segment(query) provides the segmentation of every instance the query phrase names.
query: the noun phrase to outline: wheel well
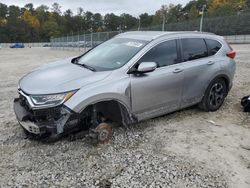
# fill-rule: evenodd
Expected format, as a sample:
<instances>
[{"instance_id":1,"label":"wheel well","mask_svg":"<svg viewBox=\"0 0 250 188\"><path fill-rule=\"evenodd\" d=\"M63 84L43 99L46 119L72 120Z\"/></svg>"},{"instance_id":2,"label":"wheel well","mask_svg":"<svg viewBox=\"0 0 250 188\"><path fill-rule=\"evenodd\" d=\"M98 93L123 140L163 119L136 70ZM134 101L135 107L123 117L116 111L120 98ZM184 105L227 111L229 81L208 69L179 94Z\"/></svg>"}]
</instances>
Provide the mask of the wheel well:
<instances>
[{"instance_id":1,"label":"wheel well","mask_svg":"<svg viewBox=\"0 0 250 188\"><path fill-rule=\"evenodd\" d=\"M224 75L216 77L216 79L221 79L225 82L227 91L229 91L229 79L225 76Z\"/></svg>"},{"instance_id":2,"label":"wheel well","mask_svg":"<svg viewBox=\"0 0 250 188\"><path fill-rule=\"evenodd\" d=\"M119 102L115 100L107 100L109 101L104 101L98 102L94 104L89 105L84 111L88 113L88 114L92 114L93 113L93 109L95 109L97 116L98 120L102 122L113 122L119 125L125 125L129 123L129 113L127 109L124 105Z\"/></svg>"}]
</instances>

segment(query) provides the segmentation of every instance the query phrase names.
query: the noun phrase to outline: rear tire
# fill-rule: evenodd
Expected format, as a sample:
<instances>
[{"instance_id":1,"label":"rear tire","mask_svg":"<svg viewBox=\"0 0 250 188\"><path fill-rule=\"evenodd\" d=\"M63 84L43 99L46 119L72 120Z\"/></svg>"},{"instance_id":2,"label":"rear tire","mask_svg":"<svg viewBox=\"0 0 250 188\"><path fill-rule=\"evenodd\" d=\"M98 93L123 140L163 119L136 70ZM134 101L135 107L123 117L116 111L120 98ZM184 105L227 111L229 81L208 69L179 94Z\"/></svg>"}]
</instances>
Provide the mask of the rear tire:
<instances>
[{"instance_id":1,"label":"rear tire","mask_svg":"<svg viewBox=\"0 0 250 188\"><path fill-rule=\"evenodd\" d=\"M228 89L227 89L225 81L221 78L220 78L213 80L209 85L202 100L199 105L200 108L205 111L217 111L222 105L228 93Z\"/></svg>"}]
</instances>

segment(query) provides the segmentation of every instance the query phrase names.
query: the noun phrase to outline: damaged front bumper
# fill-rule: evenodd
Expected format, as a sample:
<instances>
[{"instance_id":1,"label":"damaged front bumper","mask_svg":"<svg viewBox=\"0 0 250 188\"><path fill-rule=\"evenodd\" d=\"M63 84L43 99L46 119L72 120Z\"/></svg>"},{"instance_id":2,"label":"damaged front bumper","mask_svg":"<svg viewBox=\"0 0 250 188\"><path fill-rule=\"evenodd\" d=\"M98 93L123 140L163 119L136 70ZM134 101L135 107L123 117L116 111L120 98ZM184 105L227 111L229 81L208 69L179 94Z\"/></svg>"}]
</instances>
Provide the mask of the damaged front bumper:
<instances>
[{"instance_id":1,"label":"damaged front bumper","mask_svg":"<svg viewBox=\"0 0 250 188\"><path fill-rule=\"evenodd\" d=\"M78 114L75 113L63 105L58 106L44 109L31 109L25 100L21 96L18 98L14 99L14 109L16 116L17 119L20 125L29 133L39 136L45 135L57 136L62 134L63 133L68 132L72 130L76 127L78 126L79 122Z\"/></svg>"}]
</instances>

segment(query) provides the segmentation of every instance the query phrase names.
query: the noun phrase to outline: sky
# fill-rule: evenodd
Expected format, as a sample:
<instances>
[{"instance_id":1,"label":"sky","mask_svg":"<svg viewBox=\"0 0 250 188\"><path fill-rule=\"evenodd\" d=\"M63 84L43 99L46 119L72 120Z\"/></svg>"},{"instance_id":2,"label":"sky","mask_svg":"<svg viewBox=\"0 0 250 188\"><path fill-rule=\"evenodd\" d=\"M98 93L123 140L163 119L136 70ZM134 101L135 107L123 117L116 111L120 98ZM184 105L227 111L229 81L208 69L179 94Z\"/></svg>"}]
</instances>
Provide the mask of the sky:
<instances>
[{"instance_id":1,"label":"sky","mask_svg":"<svg viewBox=\"0 0 250 188\"><path fill-rule=\"evenodd\" d=\"M107 14L105 13L110 13L112 12L118 15L122 14L123 13L128 13L134 16L138 16L142 13L146 12L150 14L154 14L156 10L160 9L161 5L166 4L177 4L179 3L184 5L191 0L53 0L55 1L47 0L1 0L0 2L9 5L16 5L22 7L26 4L28 3L32 3L36 7L42 4L46 5L50 7L55 2L59 3L62 7L62 11L65 11L67 9L71 9L74 13L75 14L77 13L77 9L78 7L82 7L85 11L90 11L96 13L100 13L103 15Z\"/></svg>"}]
</instances>

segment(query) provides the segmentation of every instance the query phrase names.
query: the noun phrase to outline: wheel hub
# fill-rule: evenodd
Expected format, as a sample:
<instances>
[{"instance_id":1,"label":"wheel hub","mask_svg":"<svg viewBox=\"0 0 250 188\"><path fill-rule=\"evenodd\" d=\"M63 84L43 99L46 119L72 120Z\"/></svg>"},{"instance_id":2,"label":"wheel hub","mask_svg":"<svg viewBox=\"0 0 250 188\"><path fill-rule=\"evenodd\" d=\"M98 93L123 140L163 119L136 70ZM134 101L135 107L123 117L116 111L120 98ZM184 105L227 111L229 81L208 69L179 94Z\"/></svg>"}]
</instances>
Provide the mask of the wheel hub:
<instances>
[{"instance_id":1,"label":"wheel hub","mask_svg":"<svg viewBox=\"0 0 250 188\"><path fill-rule=\"evenodd\" d=\"M210 105L216 107L220 105L221 105L221 104L223 101L224 94L223 92L224 88L222 84L221 83L217 83L213 85L210 91L209 98Z\"/></svg>"},{"instance_id":2,"label":"wheel hub","mask_svg":"<svg viewBox=\"0 0 250 188\"><path fill-rule=\"evenodd\" d=\"M102 123L98 125L95 130L96 130L97 134L98 134L97 136L97 140L99 144L102 144L107 142L111 139L112 135L112 128L109 124L105 123Z\"/></svg>"}]
</instances>

